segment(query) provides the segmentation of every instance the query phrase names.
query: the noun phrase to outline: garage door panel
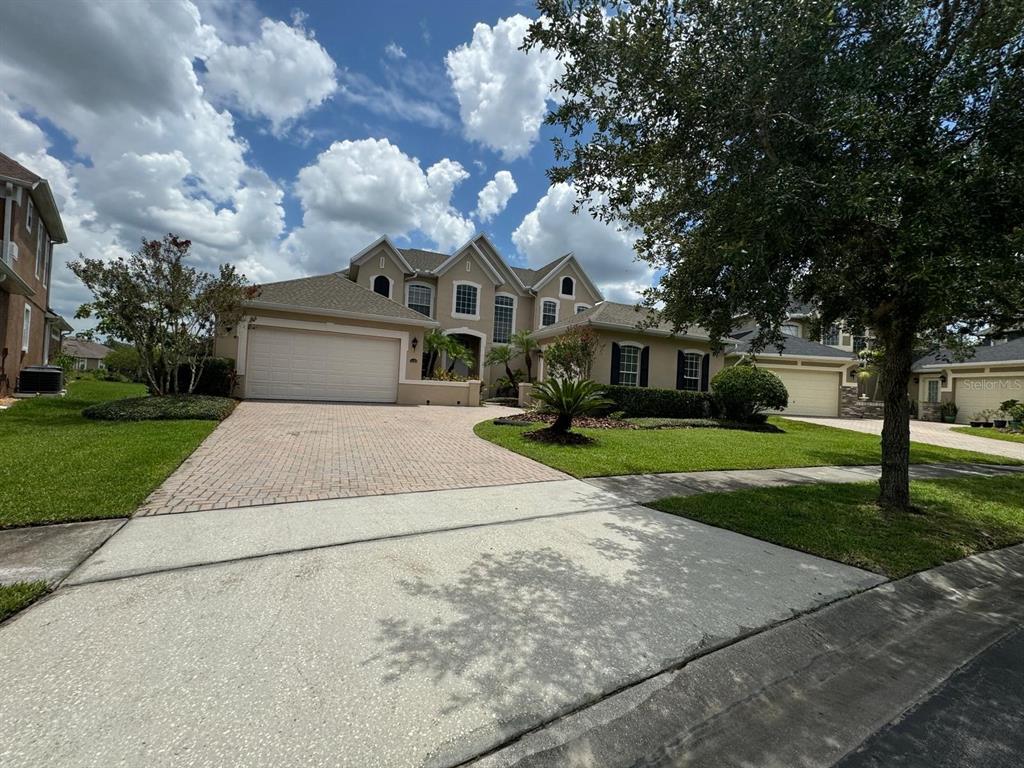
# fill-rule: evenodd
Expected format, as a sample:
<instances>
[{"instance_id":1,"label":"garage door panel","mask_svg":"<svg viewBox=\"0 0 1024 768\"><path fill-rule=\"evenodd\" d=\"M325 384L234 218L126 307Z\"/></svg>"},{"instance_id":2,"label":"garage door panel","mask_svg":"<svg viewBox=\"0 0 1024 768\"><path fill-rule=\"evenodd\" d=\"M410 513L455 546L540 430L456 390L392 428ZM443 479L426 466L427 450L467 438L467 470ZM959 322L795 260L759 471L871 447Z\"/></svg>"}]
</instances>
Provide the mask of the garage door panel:
<instances>
[{"instance_id":1,"label":"garage door panel","mask_svg":"<svg viewBox=\"0 0 1024 768\"><path fill-rule=\"evenodd\" d=\"M256 327L249 335L246 377L246 396L253 398L327 400L365 402L394 402L397 398L399 371L399 344L397 339L368 336L267 327Z\"/></svg>"},{"instance_id":2,"label":"garage door panel","mask_svg":"<svg viewBox=\"0 0 1024 768\"><path fill-rule=\"evenodd\" d=\"M829 417L838 417L840 374L831 372L770 369L781 378L789 394L789 406L782 412L791 415Z\"/></svg>"},{"instance_id":3,"label":"garage door panel","mask_svg":"<svg viewBox=\"0 0 1024 768\"><path fill-rule=\"evenodd\" d=\"M1024 376L994 376L992 377L966 378L956 378L955 400L958 410L956 419L957 423L968 423L980 412L988 410L997 411L1002 402L1012 399L1024 400Z\"/></svg>"}]
</instances>

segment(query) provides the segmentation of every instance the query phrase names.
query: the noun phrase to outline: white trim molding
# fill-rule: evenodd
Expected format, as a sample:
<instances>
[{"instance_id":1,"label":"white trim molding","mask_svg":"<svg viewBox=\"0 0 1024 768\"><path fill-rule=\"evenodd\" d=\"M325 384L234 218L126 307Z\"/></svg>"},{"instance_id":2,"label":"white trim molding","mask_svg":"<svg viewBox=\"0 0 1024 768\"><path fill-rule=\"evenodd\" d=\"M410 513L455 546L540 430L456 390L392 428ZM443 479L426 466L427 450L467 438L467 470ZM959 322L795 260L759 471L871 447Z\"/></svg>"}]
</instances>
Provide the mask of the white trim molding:
<instances>
[{"instance_id":1,"label":"white trim molding","mask_svg":"<svg viewBox=\"0 0 1024 768\"><path fill-rule=\"evenodd\" d=\"M409 292L411 287L415 286L425 288L430 292L429 311L427 317L434 318L436 311L436 288L433 284L423 281L413 280L405 284L405 306L411 309L409 302Z\"/></svg>"},{"instance_id":2,"label":"white trim molding","mask_svg":"<svg viewBox=\"0 0 1024 768\"><path fill-rule=\"evenodd\" d=\"M397 248L393 244L385 234L379 238L355 255L350 261L350 266L355 265L361 265L375 248L379 245L386 244L392 258L403 271L411 274L415 271Z\"/></svg>"},{"instance_id":3,"label":"white trim molding","mask_svg":"<svg viewBox=\"0 0 1024 768\"><path fill-rule=\"evenodd\" d=\"M454 280L452 284L451 315L452 319L459 319L480 320L481 314L481 303L482 295L481 284L466 280ZM461 313L456 311L457 288L462 285L467 285L476 289L476 310L475 314Z\"/></svg>"},{"instance_id":4,"label":"white trim molding","mask_svg":"<svg viewBox=\"0 0 1024 768\"><path fill-rule=\"evenodd\" d=\"M548 272L542 279L532 286L534 291L538 291L553 278L556 274L560 274L571 261L574 265L577 272L587 287L596 298L598 303L604 300L603 296L587 274L580 266L575 257L574 253L570 252L560 261L556 267Z\"/></svg>"},{"instance_id":5,"label":"white trim molding","mask_svg":"<svg viewBox=\"0 0 1024 768\"><path fill-rule=\"evenodd\" d=\"M496 292L494 295L495 301L492 322L492 339L495 339L495 343L507 344L511 341L511 337L516 331L516 325L518 305L518 297L514 294L506 292ZM512 301L512 311L511 328L508 341L497 342L494 332L494 325L496 321L497 313L497 300L499 297L510 298Z\"/></svg>"},{"instance_id":6,"label":"white trim molding","mask_svg":"<svg viewBox=\"0 0 1024 768\"><path fill-rule=\"evenodd\" d=\"M538 299L538 306L537 327L542 330L558 323L559 319L561 302L557 299L549 297ZM553 323L545 326L543 320L544 316L544 306L546 302L552 302L555 306L555 319Z\"/></svg>"},{"instance_id":7,"label":"white trim molding","mask_svg":"<svg viewBox=\"0 0 1024 768\"><path fill-rule=\"evenodd\" d=\"M389 287L389 292L386 298L394 300L394 279L383 273L377 273L372 275L370 281L370 290L379 295L384 295L375 290L375 285L377 278L382 277L388 281Z\"/></svg>"},{"instance_id":8,"label":"white trim molding","mask_svg":"<svg viewBox=\"0 0 1024 768\"><path fill-rule=\"evenodd\" d=\"M559 279L559 298L574 300L576 296L575 290L576 286L576 279L572 275L564 274ZM567 294L562 291L566 279L571 280L573 292Z\"/></svg>"}]
</instances>

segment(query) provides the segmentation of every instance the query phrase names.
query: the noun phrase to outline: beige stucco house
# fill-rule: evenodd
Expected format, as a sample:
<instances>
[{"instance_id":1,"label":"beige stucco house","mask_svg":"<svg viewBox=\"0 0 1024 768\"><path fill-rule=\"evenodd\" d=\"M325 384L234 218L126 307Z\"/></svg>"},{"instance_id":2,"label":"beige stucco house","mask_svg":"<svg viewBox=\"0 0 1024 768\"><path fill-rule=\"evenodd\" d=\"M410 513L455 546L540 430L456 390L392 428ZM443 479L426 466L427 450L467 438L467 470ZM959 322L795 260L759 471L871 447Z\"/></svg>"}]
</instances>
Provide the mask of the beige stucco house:
<instances>
[{"instance_id":1,"label":"beige stucco house","mask_svg":"<svg viewBox=\"0 0 1024 768\"><path fill-rule=\"evenodd\" d=\"M247 304L245 321L222 332L216 343L216 354L235 359L240 394L246 398L323 400L474 405L503 370L482 365L492 345L507 343L515 330L538 330L596 305L603 297L572 254L566 254L535 270L510 266L485 235L478 235L450 254L397 247L384 236L354 256L346 268L335 273L263 285L258 296ZM455 336L473 352L475 362L464 371L469 382L430 381L423 370L423 336L433 328Z\"/></svg>"},{"instance_id":2,"label":"beige stucco house","mask_svg":"<svg viewBox=\"0 0 1024 768\"><path fill-rule=\"evenodd\" d=\"M536 332L535 336L545 347L574 326L588 325L598 333L600 346L590 377L600 383L709 392L711 378L724 367L748 358L779 375L790 394L787 414L835 417L841 414L843 401L856 400L856 380L850 374L859 363L852 353L796 336L786 336L783 351L772 348L753 355L742 331L718 354L712 353L708 334L702 329L693 326L684 333L673 333L670 325L660 321L656 314L625 304L602 302L594 307Z\"/></svg>"},{"instance_id":3,"label":"beige stucco house","mask_svg":"<svg viewBox=\"0 0 1024 768\"><path fill-rule=\"evenodd\" d=\"M1024 403L1024 338L1019 337L1005 341L999 340L975 348L970 356L961 358L946 350L939 350L916 361L908 388L908 396L919 403L919 418L939 421L941 404L950 401L957 406L956 423L965 423L980 418L981 412L998 410L1002 402L1014 399Z\"/></svg>"}]
</instances>

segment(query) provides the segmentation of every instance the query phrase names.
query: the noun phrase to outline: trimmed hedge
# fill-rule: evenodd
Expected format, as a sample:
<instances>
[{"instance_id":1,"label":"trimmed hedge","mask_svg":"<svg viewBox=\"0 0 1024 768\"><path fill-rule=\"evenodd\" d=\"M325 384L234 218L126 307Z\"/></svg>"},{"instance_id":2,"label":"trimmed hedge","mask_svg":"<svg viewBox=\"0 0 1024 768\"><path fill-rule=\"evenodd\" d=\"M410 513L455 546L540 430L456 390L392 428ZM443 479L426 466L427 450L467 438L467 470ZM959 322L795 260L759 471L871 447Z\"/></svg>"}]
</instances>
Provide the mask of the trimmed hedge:
<instances>
[{"instance_id":1,"label":"trimmed hedge","mask_svg":"<svg viewBox=\"0 0 1024 768\"><path fill-rule=\"evenodd\" d=\"M120 399L102 402L84 409L82 413L85 417L98 420L119 421L169 420L222 420L228 417L236 406L236 401L228 398L199 395L170 395Z\"/></svg>"},{"instance_id":2,"label":"trimmed hedge","mask_svg":"<svg viewBox=\"0 0 1024 768\"><path fill-rule=\"evenodd\" d=\"M602 386L604 397L616 403L605 412L622 411L628 418L645 417L676 418L685 419L710 417L716 415L717 411L714 400L710 393L689 391L613 385Z\"/></svg>"}]
</instances>

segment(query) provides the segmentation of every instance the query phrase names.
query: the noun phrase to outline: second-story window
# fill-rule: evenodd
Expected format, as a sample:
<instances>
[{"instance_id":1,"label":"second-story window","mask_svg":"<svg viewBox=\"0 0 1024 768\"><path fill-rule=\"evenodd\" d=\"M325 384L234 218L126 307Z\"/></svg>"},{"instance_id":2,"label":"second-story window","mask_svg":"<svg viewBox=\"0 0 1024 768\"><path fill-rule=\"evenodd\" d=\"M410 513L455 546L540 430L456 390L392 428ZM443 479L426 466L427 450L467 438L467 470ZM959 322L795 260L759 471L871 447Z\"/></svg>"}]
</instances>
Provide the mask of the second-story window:
<instances>
[{"instance_id":1,"label":"second-story window","mask_svg":"<svg viewBox=\"0 0 1024 768\"><path fill-rule=\"evenodd\" d=\"M561 295L569 297L575 297L575 284L572 277L566 276L561 279Z\"/></svg>"},{"instance_id":2,"label":"second-story window","mask_svg":"<svg viewBox=\"0 0 1024 768\"><path fill-rule=\"evenodd\" d=\"M867 337L862 335L854 335L852 341L853 351L855 354L860 352L868 346Z\"/></svg>"},{"instance_id":3,"label":"second-story window","mask_svg":"<svg viewBox=\"0 0 1024 768\"><path fill-rule=\"evenodd\" d=\"M28 197L26 211L26 228L29 232L32 230L34 219L34 205L31 197Z\"/></svg>"},{"instance_id":4,"label":"second-story window","mask_svg":"<svg viewBox=\"0 0 1024 768\"><path fill-rule=\"evenodd\" d=\"M783 324L780 329L783 334L793 336L800 337L800 327L795 324Z\"/></svg>"},{"instance_id":5,"label":"second-story window","mask_svg":"<svg viewBox=\"0 0 1024 768\"><path fill-rule=\"evenodd\" d=\"M45 272L45 262L47 243L45 229L41 224L38 228L36 249L35 272L36 279L42 279Z\"/></svg>"},{"instance_id":6,"label":"second-story window","mask_svg":"<svg viewBox=\"0 0 1024 768\"><path fill-rule=\"evenodd\" d=\"M459 315L474 316L478 315L478 291L475 285L464 284L458 284L455 289L454 313Z\"/></svg>"},{"instance_id":7,"label":"second-story window","mask_svg":"<svg viewBox=\"0 0 1024 768\"><path fill-rule=\"evenodd\" d=\"M504 344L509 342L513 330L514 314L514 300L511 296L497 295L495 299L494 315L493 342Z\"/></svg>"},{"instance_id":8,"label":"second-story window","mask_svg":"<svg viewBox=\"0 0 1024 768\"><path fill-rule=\"evenodd\" d=\"M391 281L387 276L379 275L374 278L372 287L373 291L387 298L391 298Z\"/></svg>"},{"instance_id":9,"label":"second-story window","mask_svg":"<svg viewBox=\"0 0 1024 768\"><path fill-rule=\"evenodd\" d=\"M822 336L822 343L831 346L839 346L840 333L838 325L833 324L824 330Z\"/></svg>"},{"instance_id":10,"label":"second-story window","mask_svg":"<svg viewBox=\"0 0 1024 768\"><path fill-rule=\"evenodd\" d=\"M431 316L432 294L431 287L423 285L413 284L408 286L408 297L407 306L411 309L429 317Z\"/></svg>"},{"instance_id":11,"label":"second-story window","mask_svg":"<svg viewBox=\"0 0 1024 768\"><path fill-rule=\"evenodd\" d=\"M544 300L542 304L541 325L544 326L549 326L557 322L558 304L555 300Z\"/></svg>"}]
</instances>

